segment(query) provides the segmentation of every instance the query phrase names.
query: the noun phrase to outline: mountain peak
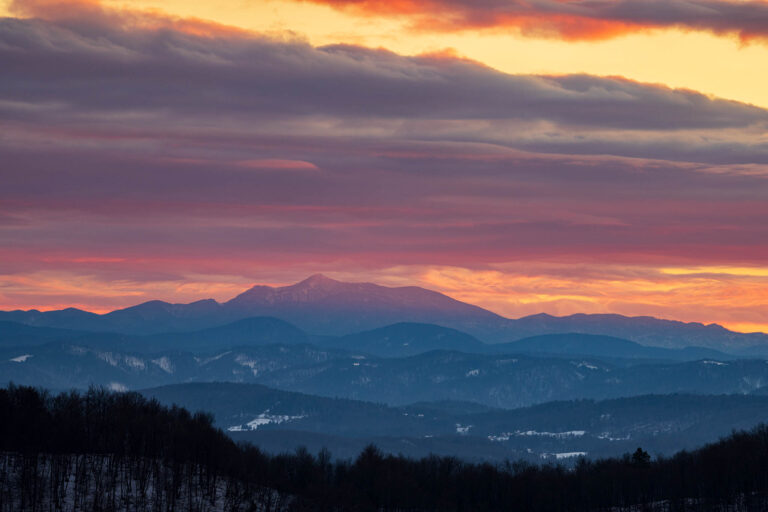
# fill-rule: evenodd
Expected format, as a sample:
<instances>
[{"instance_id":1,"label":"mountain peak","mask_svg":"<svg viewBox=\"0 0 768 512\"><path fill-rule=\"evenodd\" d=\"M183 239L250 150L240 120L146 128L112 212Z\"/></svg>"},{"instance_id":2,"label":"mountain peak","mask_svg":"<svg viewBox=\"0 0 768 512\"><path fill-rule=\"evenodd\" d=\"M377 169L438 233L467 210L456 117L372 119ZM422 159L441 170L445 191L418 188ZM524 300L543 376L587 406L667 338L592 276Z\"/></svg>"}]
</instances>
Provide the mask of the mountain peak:
<instances>
[{"instance_id":1,"label":"mountain peak","mask_svg":"<svg viewBox=\"0 0 768 512\"><path fill-rule=\"evenodd\" d=\"M228 310L251 316L273 316L287 320L315 333L326 334L340 334L380 327L398 322L410 321L439 324L451 323L459 316L477 326L484 321L496 322L504 319L488 311L456 300L437 292L413 286L407 287L387 287L368 282L345 282L336 280L321 274L315 274L298 283L281 287L255 286L227 302L224 306Z\"/></svg>"},{"instance_id":2,"label":"mountain peak","mask_svg":"<svg viewBox=\"0 0 768 512\"><path fill-rule=\"evenodd\" d=\"M253 286L232 300L236 300L240 297L249 297L252 299L258 297L263 297L273 295L277 293L294 290L316 289L329 288L337 286L344 283L328 277L320 273L316 273L303 280L293 284L279 287L275 287L267 285L258 284Z\"/></svg>"},{"instance_id":3,"label":"mountain peak","mask_svg":"<svg viewBox=\"0 0 768 512\"><path fill-rule=\"evenodd\" d=\"M297 283L288 286L276 287L257 285L232 299L227 304L231 305L248 304L305 303L325 299L327 296L337 294L346 287L352 286L350 284L335 280L318 273L311 276Z\"/></svg>"},{"instance_id":4,"label":"mountain peak","mask_svg":"<svg viewBox=\"0 0 768 512\"><path fill-rule=\"evenodd\" d=\"M341 283L341 282L328 277L321 273L317 273L312 275L304 280L300 282L295 284L294 286L299 287L316 287L321 286L336 285Z\"/></svg>"}]
</instances>

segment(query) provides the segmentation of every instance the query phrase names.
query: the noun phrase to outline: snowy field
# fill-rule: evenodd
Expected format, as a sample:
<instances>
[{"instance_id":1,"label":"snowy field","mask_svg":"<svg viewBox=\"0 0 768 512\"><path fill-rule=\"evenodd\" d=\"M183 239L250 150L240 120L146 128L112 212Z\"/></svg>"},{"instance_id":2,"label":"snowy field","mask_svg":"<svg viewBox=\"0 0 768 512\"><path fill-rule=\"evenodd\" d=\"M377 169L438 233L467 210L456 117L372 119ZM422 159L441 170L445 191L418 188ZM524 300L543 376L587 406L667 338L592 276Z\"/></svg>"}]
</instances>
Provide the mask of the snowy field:
<instances>
[{"instance_id":1,"label":"snowy field","mask_svg":"<svg viewBox=\"0 0 768 512\"><path fill-rule=\"evenodd\" d=\"M0 457L0 512L36 511L87 512L96 510L105 512L182 511L207 512L232 511L277 512L287 510L290 499L270 489L248 485L212 474L199 466L166 463L153 459L122 458L109 455L24 455L4 452Z\"/></svg>"}]
</instances>

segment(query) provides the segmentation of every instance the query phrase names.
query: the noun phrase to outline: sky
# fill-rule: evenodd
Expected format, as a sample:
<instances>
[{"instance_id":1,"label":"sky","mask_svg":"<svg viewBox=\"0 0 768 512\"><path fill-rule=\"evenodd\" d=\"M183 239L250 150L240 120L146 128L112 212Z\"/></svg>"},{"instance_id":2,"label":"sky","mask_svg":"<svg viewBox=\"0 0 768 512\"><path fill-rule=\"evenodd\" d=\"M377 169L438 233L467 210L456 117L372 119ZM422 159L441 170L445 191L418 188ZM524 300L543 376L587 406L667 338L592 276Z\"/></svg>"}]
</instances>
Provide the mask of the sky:
<instances>
[{"instance_id":1,"label":"sky","mask_svg":"<svg viewBox=\"0 0 768 512\"><path fill-rule=\"evenodd\" d=\"M102 312L153 299L184 302L210 297L224 301L256 283L285 285L319 272L345 280L428 287L513 318L531 314L616 313L720 324L738 331L768 331L768 7L768 1L704 0L164 0L0 0L0 309L55 309L72 306Z\"/></svg>"}]
</instances>

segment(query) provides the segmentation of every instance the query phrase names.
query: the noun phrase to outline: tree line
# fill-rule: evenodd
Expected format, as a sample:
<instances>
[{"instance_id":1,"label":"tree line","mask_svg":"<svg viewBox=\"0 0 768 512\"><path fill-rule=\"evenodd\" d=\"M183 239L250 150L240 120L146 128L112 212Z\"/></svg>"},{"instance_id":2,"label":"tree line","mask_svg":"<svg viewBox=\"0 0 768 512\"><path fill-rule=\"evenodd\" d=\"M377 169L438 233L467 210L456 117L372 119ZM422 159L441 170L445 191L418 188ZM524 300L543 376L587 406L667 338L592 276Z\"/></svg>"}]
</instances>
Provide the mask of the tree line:
<instances>
[{"instance_id":1,"label":"tree line","mask_svg":"<svg viewBox=\"0 0 768 512\"><path fill-rule=\"evenodd\" d=\"M573 468L517 462L474 464L451 457L432 456L419 459L384 454L371 444L353 460L334 460L326 449L315 455L302 448L288 454L270 455L249 444L237 444L213 425L213 416L164 405L135 393L113 393L102 389L54 394L38 389L11 385L0 392L0 512L20 510L155 510L159 511L254 510L400 511L407 510L633 511L638 510L768 510L768 427L761 425L748 432L734 432L731 436L697 450L653 459L641 449L624 457L594 460L581 459Z\"/></svg>"}]
</instances>

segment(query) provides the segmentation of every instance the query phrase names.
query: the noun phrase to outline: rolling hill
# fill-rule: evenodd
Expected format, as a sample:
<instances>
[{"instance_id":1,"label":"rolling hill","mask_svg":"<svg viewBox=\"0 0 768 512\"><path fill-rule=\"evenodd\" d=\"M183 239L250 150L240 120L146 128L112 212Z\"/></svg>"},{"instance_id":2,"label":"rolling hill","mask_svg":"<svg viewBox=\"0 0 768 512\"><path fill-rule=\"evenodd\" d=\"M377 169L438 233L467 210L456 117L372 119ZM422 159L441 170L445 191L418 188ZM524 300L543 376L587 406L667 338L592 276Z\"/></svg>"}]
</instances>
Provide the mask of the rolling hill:
<instances>
[{"instance_id":1,"label":"rolling hill","mask_svg":"<svg viewBox=\"0 0 768 512\"><path fill-rule=\"evenodd\" d=\"M494 352L501 353L524 353L546 355L579 355L600 358L681 361L692 361L704 359L714 359L720 361L738 359L738 356L702 347L687 347L674 349L650 346L646 346L627 340L610 336L575 333L562 333L535 336L509 343L491 345L490 349Z\"/></svg>"},{"instance_id":2,"label":"rolling hill","mask_svg":"<svg viewBox=\"0 0 768 512\"><path fill-rule=\"evenodd\" d=\"M471 336L458 330L447 328L432 324L412 323L398 323L376 329L329 339L324 344L325 346L365 353L381 357L404 357L419 354L433 350L452 350L469 353L484 353L489 349L489 345L483 343Z\"/></svg>"},{"instance_id":3,"label":"rolling hill","mask_svg":"<svg viewBox=\"0 0 768 512\"><path fill-rule=\"evenodd\" d=\"M235 439L252 441L271 452L289 450L307 442L319 450L323 445L340 455L354 452L367 443L373 442L386 451L417 456L433 453L457 455L474 460L502 460L506 457L545 460L553 454L587 453L593 456L614 456L633 450L640 444L653 453L668 454L714 441L735 429L745 429L768 420L768 397L736 395L647 395L598 401L592 400L558 401L513 410L483 409L472 403L454 403L447 409L444 404L426 402L400 407L391 407L369 402L321 397L277 390L254 384L197 383L175 385L142 390L144 396L157 399L163 404L181 406L193 411L201 410L213 413L216 423Z\"/></svg>"}]
</instances>

